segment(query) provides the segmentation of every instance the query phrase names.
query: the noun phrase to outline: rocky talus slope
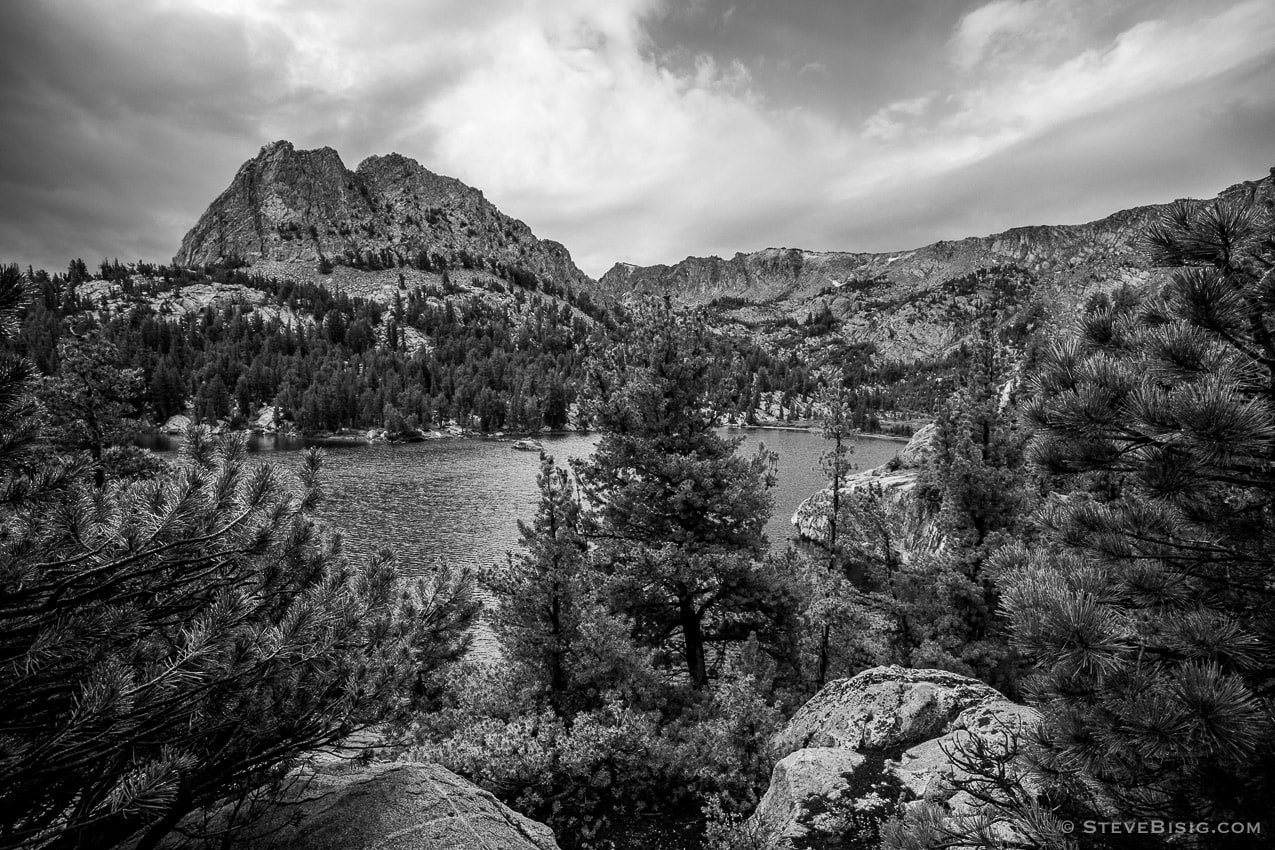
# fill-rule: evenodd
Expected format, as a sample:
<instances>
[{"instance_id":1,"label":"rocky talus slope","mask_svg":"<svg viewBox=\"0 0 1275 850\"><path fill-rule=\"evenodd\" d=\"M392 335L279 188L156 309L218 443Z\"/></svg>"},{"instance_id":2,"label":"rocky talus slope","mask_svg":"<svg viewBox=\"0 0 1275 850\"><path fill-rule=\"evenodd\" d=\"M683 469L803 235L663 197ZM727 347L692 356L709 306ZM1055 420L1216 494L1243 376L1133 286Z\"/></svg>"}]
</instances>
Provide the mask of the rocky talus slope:
<instances>
[{"instance_id":1,"label":"rocky talus slope","mask_svg":"<svg viewBox=\"0 0 1275 850\"><path fill-rule=\"evenodd\" d=\"M318 280L320 260L371 267L371 271L419 268L421 258L442 258L451 268L489 270L496 265L519 270L563 286L588 287L593 282L576 267L565 247L555 242L537 239L525 223L503 214L477 190L457 180L431 172L413 160L395 153L367 158L351 172L334 149L297 150L289 141L278 141L264 146L257 156L242 165L229 186L209 207L183 240L173 262L184 267L238 260L274 276Z\"/></svg>"},{"instance_id":2,"label":"rocky talus slope","mask_svg":"<svg viewBox=\"0 0 1275 850\"><path fill-rule=\"evenodd\" d=\"M772 740L773 755L779 760L773 770L770 786L745 828L768 850L875 846L881 823L919 806L933 807L944 822L952 826L980 817L981 802L959 786L970 776L958 762L975 737L992 748L1005 748L1007 737L1023 735L1040 721L1036 711L1013 703L983 682L941 670L916 670L892 666L872 668L853 677L829 683L794 715ZM1024 770L1023 782L1031 784Z\"/></svg>"},{"instance_id":3,"label":"rocky talus slope","mask_svg":"<svg viewBox=\"0 0 1275 850\"><path fill-rule=\"evenodd\" d=\"M937 242L917 249L887 253L818 252L787 248L771 248L728 258L689 257L673 265L637 266L619 262L598 281L605 291L617 295L632 293L670 294L681 304L714 306L730 318L753 324L787 317L801 319L826 307L843 323L840 334L848 340L873 342L885 356L905 360L941 355L965 337L977 305L997 302L1011 311L1024 308L1034 300L1048 312L1064 311L1091 291L1153 280L1141 238L1168 205L1151 205L1125 210L1087 224L1021 227L988 236ZM1269 205L1275 198L1274 176L1229 187L1220 198L1252 198Z\"/></svg>"}]
</instances>

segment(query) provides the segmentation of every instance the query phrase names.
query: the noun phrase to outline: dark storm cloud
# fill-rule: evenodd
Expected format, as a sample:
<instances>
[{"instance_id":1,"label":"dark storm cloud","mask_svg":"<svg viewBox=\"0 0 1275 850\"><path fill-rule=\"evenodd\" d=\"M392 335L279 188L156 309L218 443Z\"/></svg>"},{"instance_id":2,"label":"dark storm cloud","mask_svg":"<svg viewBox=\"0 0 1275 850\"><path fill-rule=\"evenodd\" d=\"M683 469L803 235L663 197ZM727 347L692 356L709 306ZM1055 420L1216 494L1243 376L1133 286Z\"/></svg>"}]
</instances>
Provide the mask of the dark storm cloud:
<instances>
[{"instance_id":1,"label":"dark storm cloud","mask_svg":"<svg viewBox=\"0 0 1275 850\"><path fill-rule=\"evenodd\" d=\"M190 191L212 191L242 155L243 140L256 137L248 95L258 79L271 77L270 57L251 50L242 23L201 17L158 15L124 3L109 9L100 4L9 2L0 7L8 47L0 56L0 109L5 127L0 164L0 246L7 258L59 268L72 256L164 259L173 253L171 216L190 207Z\"/></svg>"},{"instance_id":2,"label":"dark storm cloud","mask_svg":"<svg viewBox=\"0 0 1275 850\"><path fill-rule=\"evenodd\" d=\"M480 5L462 0L147 0L135 3L10 0L0 5L8 49L0 58L0 259L60 268L72 257L165 260L204 208L263 143L284 137L303 147L332 145L351 167L368 154L397 150L482 189L501 208L568 246L587 271L599 275L616 259L648 263L773 246L890 251L1025 223L1083 221L1126 206L1188 194L1206 195L1275 164L1269 141L1275 109L1275 12L1266 0L895 0L763 2L759 0L489 0Z\"/></svg>"},{"instance_id":3,"label":"dark storm cloud","mask_svg":"<svg viewBox=\"0 0 1275 850\"><path fill-rule=\"evenodd\" d=\"M81 255L92 264L102 258L168 260L184 232L228 182L241 162L273 138L288 137L305 146L335 145L345 153L379 151L406 109L416 102L424 82L417 74L385 80L373 98L358 90L318 85L296 71L297 45L279 23L206 12L187 4L27 2L0 3L0 19L9 47L0 57L0 109L5 129L0 156L0 258L57 269ZM392 30L367 32L383 44L391 40Z\"/></svg>"}]
</instances>

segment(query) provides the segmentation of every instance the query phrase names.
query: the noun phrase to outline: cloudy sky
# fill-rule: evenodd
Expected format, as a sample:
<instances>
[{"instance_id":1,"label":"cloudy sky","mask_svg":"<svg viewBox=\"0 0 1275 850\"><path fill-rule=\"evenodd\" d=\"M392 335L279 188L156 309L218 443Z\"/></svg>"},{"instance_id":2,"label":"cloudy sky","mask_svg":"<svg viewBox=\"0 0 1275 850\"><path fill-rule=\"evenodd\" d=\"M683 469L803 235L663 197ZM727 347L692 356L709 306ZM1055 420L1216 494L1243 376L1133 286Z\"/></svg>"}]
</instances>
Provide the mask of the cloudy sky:
<instances>
[{"instance_id":1,"label":"cloudy sky","mask_svg":"<svg viewBox=\"0 0 1275 850\"><path fill-rule=\"evenodd\" d=\"M368 155L396 151L481 189L504 211L527 222L539 236L564 242L585 271L598 276L617 259L644 264L769 247L887 251L1025 224L1083 222L1135 204L1206 195L1275 167L1275 3L1266 0L337 0L1 0L0 5L0 260L63 269L70 258L168 261L199 214L265 142L286 137L300 147L333 146L351 168Z\"/></svg>"}]
</instances>

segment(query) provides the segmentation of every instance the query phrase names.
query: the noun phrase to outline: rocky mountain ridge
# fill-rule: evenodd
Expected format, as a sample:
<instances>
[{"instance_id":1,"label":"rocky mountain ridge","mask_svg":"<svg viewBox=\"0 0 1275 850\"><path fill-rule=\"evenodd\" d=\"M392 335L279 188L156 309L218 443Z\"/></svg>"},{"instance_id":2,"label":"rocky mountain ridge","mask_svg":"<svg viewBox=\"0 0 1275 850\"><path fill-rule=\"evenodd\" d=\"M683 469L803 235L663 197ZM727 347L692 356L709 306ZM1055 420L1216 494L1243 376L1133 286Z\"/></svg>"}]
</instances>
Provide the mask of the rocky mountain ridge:
<instances>
[{"instance_id":1,"label":"rocky mountain ridge","mask_svg":"<svg viewBox=\"0 0 1275 850\"><path fill-rule=\"evenodd\" d=\"M501 212L478 191L455 179L433 173L414 160L396 153L368 157L351 172L331 147L300 151L286 140L265 145L256 156L242 165L228 188L219 195L184 238L173 262L191 268L211 263L242 262L270 275L322 281L347 269L433 273L449 269L487 272L528 286L532 281L552 281L553 287L589 288L593 282L576 267L567 250L557 242L537 239L526 224Z\"/></svg>"},{"instance_id":2,"label":"rocky mountain ridge","mask_svg":"<svg viewBox=\"0 0 1275 850\"><path fill-rule=\"evenodd\" d=\"M960 341L981 304L997 303L1012 313L1027 307L1033 299L1053 311L1068 309L1091 291L1147 282L1155 276L1141 245L1142 235L1169 205L1161 204L1131 208L1086 224L1019 227L988 236L938 242L913 250L888 253L818 252L774 247L729 258L691 256L673 265L638 266L619 262L598 281L604 292L620 297L631 293L671 295L679 304L717 308L724 316L754 327L770 322L805 318L828 309L839 323L842 337L874 343L884 356L905 360L941 355ZM1269 205L1275 202L1275 171L1269 177L1237 184L1219 193L1221 198L1250 198Z\"/></svg>"},{"instance_id":3,"label":"rocky mountain ridge","mask_svg":"<svg viewBox=\"0 0 1275 850\"><path fill-rule=\"evenodd\" d=\"M821 252L777 247L723 258L691 256L673 265L640 266L620 262L595 282L577 268L565 246L537 238L526 224L502 213L479 191L396 153L368 157L351 172L331 147L299 151L288 141L276 141L243 164L228 187L211 205L183 240L174 262L185 267L240 261L266 276L320 282L334 290L387 302L398 291L420 285L438 288L445 270L454 294L494 299L513 285L574 301L580 292L603 301L635 294L670 294L679 305L708 307L736 331L746 333L773 350L789 350L810 364L835 358L837 343L871 343L882 360L909 362L940 359L967 339L976 317L993 307L1002 323L1027 326L1064 317L1092 291L1146 283L1156 277L1141 244L1146 229L1167 207L1163 204L1134 207L1086 224L1018 227L993 235L938 242L905 252ZM1275 204L1274 176L1233 185L1218 197L1244 197ZM792 327L819 319L819 339L793 339Z\"/></svg>"}]
</instances>

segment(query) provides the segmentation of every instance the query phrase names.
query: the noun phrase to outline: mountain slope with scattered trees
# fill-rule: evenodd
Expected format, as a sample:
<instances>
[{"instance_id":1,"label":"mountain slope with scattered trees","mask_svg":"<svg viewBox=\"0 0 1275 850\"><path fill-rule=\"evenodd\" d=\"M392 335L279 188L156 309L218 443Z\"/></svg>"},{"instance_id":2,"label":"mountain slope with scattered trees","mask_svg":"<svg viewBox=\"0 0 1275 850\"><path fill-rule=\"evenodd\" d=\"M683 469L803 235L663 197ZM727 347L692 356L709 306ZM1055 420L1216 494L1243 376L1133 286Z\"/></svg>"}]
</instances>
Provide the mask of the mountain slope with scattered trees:
<instances>
[{"instance_id":1,"label":"mountain slope with scattered trees","mask_svg":"<svg viewBox=\"0 0 1275 850\"><path fill-rule=\"evenodd\" d=\"M1065 315L1093 292L1146 283L1159 275L1140 244L1142 235L1169 206L1162 204L1131 208L1087 224L1020 227L989 236L940 241L923 247L886 253L820 252L778 247L729 257L689 257L675 264L644 267L618 262L598 283L607 294L639 293L671 296L678 305L704 305L764 338L771 328L825 314L828 331L824 339L872 345L883 359L926 363L946 356L968 338L971 323L988 303L998 305L1001 324L1029 323ZM1275 178L1267 177L1226 188L1218 197L1266 205L1275 199Z\"/></svg>"}]
</instances>

